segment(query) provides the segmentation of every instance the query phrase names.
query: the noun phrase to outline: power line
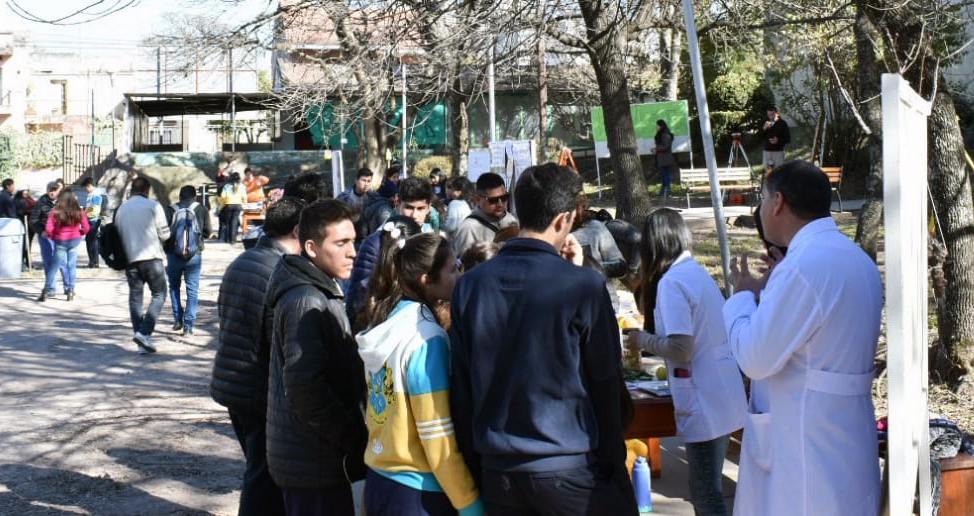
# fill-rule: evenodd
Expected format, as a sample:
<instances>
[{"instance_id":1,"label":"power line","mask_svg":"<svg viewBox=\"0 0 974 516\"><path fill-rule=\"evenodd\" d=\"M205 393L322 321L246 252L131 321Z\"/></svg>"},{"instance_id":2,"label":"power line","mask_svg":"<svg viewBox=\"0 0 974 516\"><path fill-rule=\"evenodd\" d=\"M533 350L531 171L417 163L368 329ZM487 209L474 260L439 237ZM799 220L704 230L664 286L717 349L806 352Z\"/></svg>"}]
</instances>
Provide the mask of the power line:
<instances>
[{"instance_id":1,"label":"power line","mask_svg":"<svg viewBox=\"0 0 974 516\"><path fill-rule=\"evenodd\" d=\"M138 4L141 0L116 0L102 10L94 10L99 5L106 4L106 0L96 0L82 8L64 16L46 19L34 14L22 6L15 0L6 0L6 4L13 13L26 20L34 22L61 26L78 25L99 20L124 9ZM76 19L88 16L88 19Z\"/></svg>"}]
</instances>

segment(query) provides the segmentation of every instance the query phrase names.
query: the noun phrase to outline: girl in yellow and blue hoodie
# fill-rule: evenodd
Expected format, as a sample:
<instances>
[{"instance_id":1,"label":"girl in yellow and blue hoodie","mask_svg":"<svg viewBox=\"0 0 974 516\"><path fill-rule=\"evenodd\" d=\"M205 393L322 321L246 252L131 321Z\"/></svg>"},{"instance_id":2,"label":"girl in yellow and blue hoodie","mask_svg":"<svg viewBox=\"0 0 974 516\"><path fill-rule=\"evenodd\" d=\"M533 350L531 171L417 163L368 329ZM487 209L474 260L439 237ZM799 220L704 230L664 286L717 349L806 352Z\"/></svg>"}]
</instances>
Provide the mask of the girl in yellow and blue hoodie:
<instances>
[{"instance_id":1,"label":"girl in yellow and blue hoodie","mask_svg":"<svg viewBox=\"0 0 974 516\"><path fill-rule=\"evenodd\" d=\"M365 511L369 516L396 515L482 515L483 509L477 488L460 452L455 438L449 403L449 346L447 333L438 323L431 308L437 301L450 299L457 274L456 259L448 240L436 234L424 233L407 238L391 226L382 236L383 248L370 288L370 298L380 300L358 317L365 317L371 327L356 337L365 368L369 396L366 416L369 438L364 461L368 467L365 490Z\"/></svg>"}]
</instances>

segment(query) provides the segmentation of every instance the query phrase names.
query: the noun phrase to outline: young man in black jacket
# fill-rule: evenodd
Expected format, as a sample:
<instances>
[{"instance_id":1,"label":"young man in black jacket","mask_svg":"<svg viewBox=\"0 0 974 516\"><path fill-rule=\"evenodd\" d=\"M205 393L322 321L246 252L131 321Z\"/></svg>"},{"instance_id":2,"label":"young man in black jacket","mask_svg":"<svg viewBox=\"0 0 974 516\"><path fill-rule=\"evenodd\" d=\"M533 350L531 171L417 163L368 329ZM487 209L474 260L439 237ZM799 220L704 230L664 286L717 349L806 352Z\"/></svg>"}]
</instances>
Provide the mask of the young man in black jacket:
<instances>
[{"instance_id":1,"label":"young man in black jacket","mask_svg":"<svg viewBox=\"0 0 974 516\"><path fill-rule=\"evenodd\" d=\"M496 256L461 277L452 297L451 353L452 357L451 408L458 442L471 470L481 470L481 492L487 514L628 515L638 512L626 470L622 423L621 354L619 331L603 278L594 270L583 268L565 259L579 257L582 251L570 233L582 182L571 170L551 163L528 168L518 181L515 194L522 231L518 238L507 241Z\"/></svg>"},{"instance_id":2,"label":"young man in black jacket","mask_svg":"<svg viewBox=\"0 0 974 516\"><path fill-rule=\"evenodd\" d=\"M300 253L297 229L300 213L307 204L299 198L285 197L268 208L263 226L264 232L255 245L236 258L225 271L220 287L218 300L219 332L210 393L215 402L227 407L234 430L243 450L246 461L238 515L243 516L275 516L284 514L283 496L268 472L266 453L266 417L269 359L273 322L272 313L264 304L264 296L269 279L283 255L296 255Z\"/></svg>"},{"instance_id":3,"label":"young man in black jacket","mask_svg":"<svg viewBox=\"0 0 974 516\"><path fill-rule=\"evenodd\" d=\"M265 302L274 314L270 363L270 377L268 398L267 455L271 475L283 491L287 514L312 514L355 515L350 483L364 478L365 468L363 459L367 436L363 413L367 393L363 368L344 308L344 299L338 280L349 278L353 264L355 232L351 208L343 202L330 199L315 202L302 211L298 230L301 255L283 255L269 281Z\"/></svg>"}]
</instances>

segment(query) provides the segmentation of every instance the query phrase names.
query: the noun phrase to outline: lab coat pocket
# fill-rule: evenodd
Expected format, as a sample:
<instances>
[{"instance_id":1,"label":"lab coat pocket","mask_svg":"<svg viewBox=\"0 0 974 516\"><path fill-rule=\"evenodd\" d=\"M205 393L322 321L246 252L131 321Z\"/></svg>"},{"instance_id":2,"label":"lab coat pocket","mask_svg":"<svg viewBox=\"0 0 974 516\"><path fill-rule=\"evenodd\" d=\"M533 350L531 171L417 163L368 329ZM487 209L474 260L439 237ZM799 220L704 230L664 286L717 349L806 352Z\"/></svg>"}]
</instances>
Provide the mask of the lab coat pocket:
<instances>
[{"instance_id":1,"label":"lab coat pocket","mask_svg":"<svg viewBox=\"0 0 974 516\"><path fill-rule=\"evenodd\" d=\"M692 438L701 433L701 417L698 397L692 378L685 378L669 377L669 385L674 407L674 413L678 434L686 438Z\"/></svg>"},{"instance_id":2,"label":"lab coat pocket","mask_svg":"<svg viewBox=\"0 0 974 516\"><path fill-rule=\"evenodd\" d=\"M745 419L743 439L744 439L743 448L759 467L766 471L770 471L772 464L772 446L771 413L754 413L748 412Z\"/></svg>"}]
</instances>

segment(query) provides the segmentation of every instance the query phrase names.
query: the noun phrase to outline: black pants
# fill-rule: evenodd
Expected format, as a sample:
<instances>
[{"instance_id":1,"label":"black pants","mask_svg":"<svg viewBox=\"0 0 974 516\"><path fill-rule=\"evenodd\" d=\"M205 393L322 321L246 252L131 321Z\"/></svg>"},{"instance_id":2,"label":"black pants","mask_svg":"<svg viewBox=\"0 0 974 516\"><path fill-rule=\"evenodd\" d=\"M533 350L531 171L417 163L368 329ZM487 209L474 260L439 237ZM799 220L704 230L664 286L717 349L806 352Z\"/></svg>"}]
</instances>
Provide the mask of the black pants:
<instances>
[{"instance_id":1,"label":"black pants","mask_svg":"<svg viewBox=\"0 0 974 516\"><path fill-rule=\"evenodd\" d=\"M612 515L624 516L638 514L632 487L623 465L612 479L598 478L592 466L544 473L521 472L500 472L484 470L481 488L481 493L487 514L502 514L507 516L562 515L566 516L587 515L593 516Z\"/></svg>"},{"instance_id":2,"label":"black pants","mask_svg":"<svg viewBox=\"0 0 974 516\"><path fill-rule=\"evenodd\" d=\"M232 244L236 242L237 233L239 228L240 216L242 212L242 206L238 205L228 205L226 208L227 242Z\"/></svg>"},{"instance_id":3,"label":"black pants","mask_svg":"<svg viewBox=\"0 0 974 516\"><path fill-rule=\"evenodd\" d=\"M88 266L93 267L98 266L99 262L98 245L98 231L101 223L101 219L89 220L90 230L85 236L85 240L88 259Z\"/></svg>"},{"instance_id":4,"label":"black pants","mask_svg":"<svg viewBox=\"0 0 974 516\"><path fill-rule=\"evenodd\" d=\"M246 461L246 467L243 478L238 516L276 516L285 514L283 495L280 489L273 480L268 469L266 454L266 418L239 414L230 409L229 413L234 431L243 450Z\"/></svg>"},{"instance_id":5,"label":"black pants","mask_svg":"<svg viewBox=\"0 0 974 516\"><path fill-rule=\"evenodd\" d=\"M369 516L455 516L457 512L444 492L424 491L408 487L368 469L366 475L364 498L365 513Z\"/></svg>"},{"instance_id":6,"label":"black pants","mask_svg":"<svg viewBox=\"0 0 974 516\"><path fill-rule=\"evenodd\" d=\"M286 488L282 489L287 516L355 516L354 504L350 484L318 489Z\"/></svg>"}]
</instances>

